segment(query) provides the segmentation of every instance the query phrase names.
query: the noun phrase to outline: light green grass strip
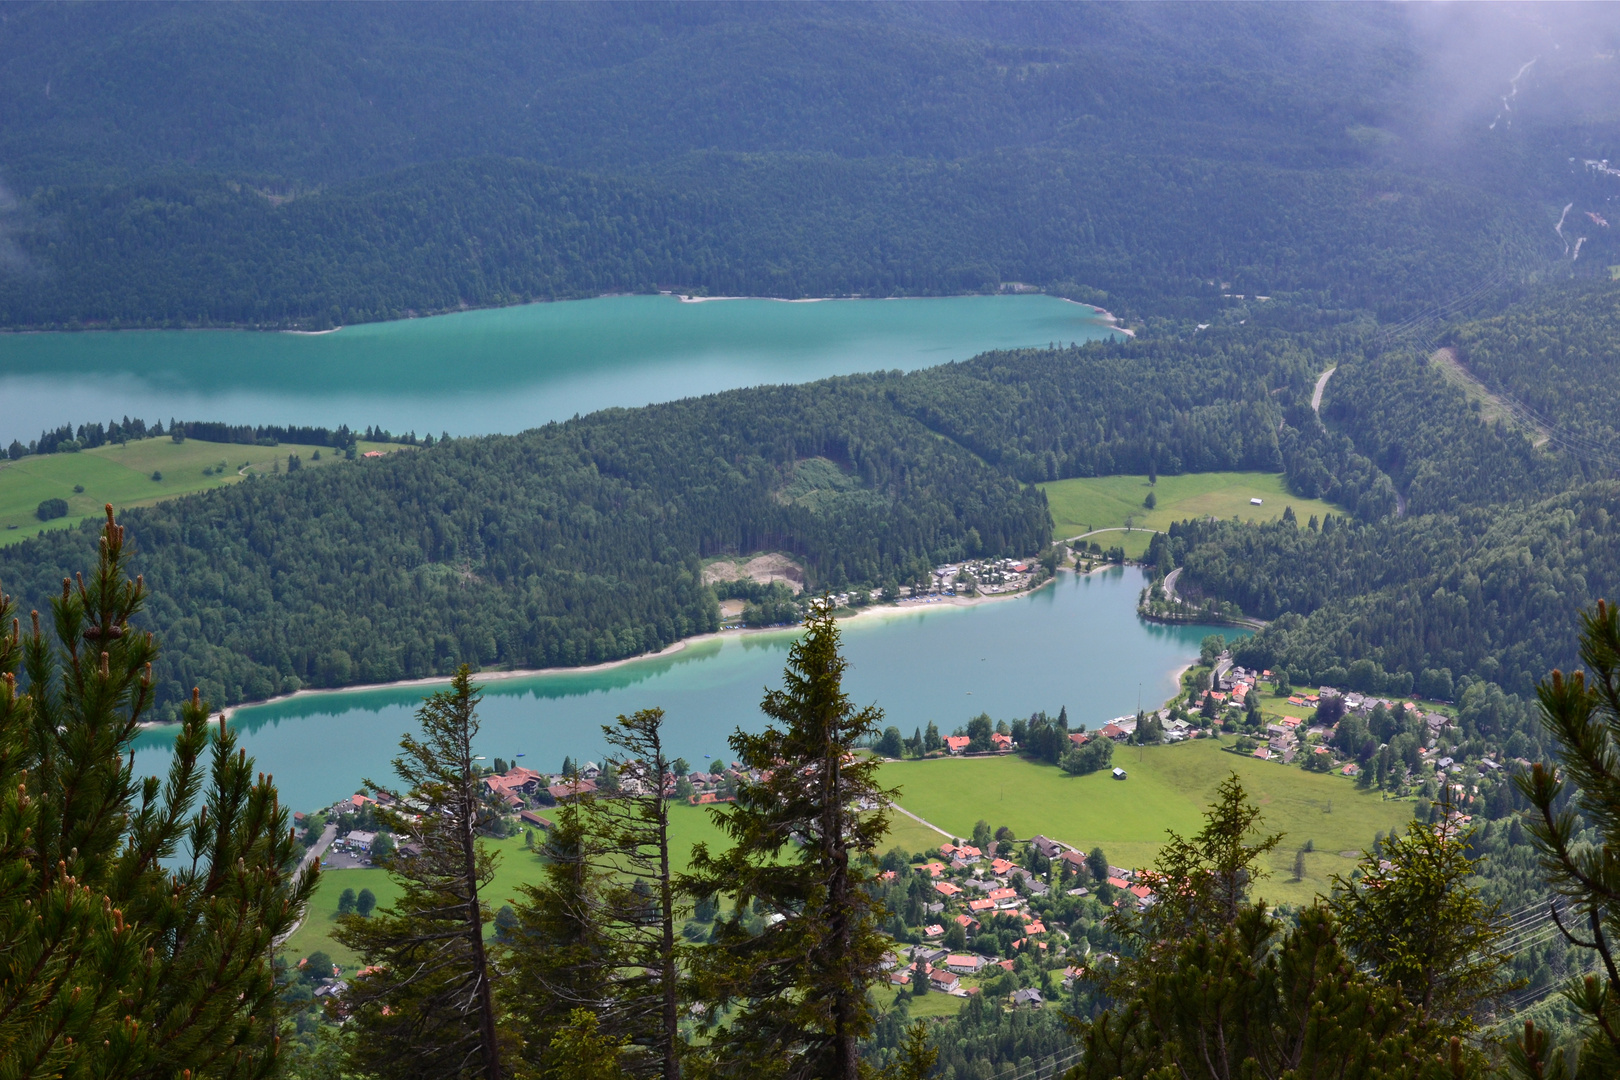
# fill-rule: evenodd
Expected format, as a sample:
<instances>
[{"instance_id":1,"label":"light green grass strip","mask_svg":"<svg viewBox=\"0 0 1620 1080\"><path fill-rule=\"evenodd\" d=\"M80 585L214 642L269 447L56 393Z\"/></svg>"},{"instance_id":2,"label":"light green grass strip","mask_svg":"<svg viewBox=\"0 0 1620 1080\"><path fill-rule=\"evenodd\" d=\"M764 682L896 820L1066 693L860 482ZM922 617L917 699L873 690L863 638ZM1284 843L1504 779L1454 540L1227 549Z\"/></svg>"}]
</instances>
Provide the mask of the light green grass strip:
<instances>
[{"instance_id":1,"label":"light green grass strip","mask_svg":"<svg viewBox=\"0 0 1620 1080\"><path fill-rule=\"evenodd\" d=\"M1287 492L1282 475L1259 472L1218 472L1159 477L1156 485L1149 485L1146 476L1116 476L1062 480L1039 485L1047 496L1054 521L1054 539L1065 539L1093 529L1123 527L1128 516L1135 527L1162 531L1174 522L1209 516L1262 522L1280 519L1286 506L1292 506L1302 527L1312 515L1343 514L1344 510L1322 500L1301 498ZM1105 547L1124 541L1129 555L1135 542L1145 551L1148 535L1111 533L1091 538ZM1151 491L1157 504L1149 511L1143 503ZM1250 503L1253 497L1263 500L1259 507Z\"/></svg>"}]
</instances>

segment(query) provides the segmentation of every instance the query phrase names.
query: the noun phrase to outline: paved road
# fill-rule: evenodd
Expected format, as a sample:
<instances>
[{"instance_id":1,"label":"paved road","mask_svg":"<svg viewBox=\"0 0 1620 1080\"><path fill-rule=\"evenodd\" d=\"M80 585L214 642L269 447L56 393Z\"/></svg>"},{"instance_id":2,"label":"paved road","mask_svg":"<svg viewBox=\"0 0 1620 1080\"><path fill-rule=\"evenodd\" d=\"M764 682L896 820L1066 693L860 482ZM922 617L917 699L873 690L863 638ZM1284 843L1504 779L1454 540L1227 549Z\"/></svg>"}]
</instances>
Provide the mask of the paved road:
<instances>
[{"instance_id":1,"label":"paved road","mask_svg":"<svg viewBox=\"0 0 1620 1080\"><path fill-rule=\"evenodd\" d=\"M338 825L334 822L329 822L314 845L306 851L298 867L298 873L302 873L325 852L335 839ZM289 929L273 943L278 947L300 928L303 920L302 915Z\"/></svg>"},{"instance_id":2,"label":"paved road","mask_svg":"<svg viewBox=\"0 0 1620 1080\"><path fill-rule=\"evenodd\" d=\"M1326 384L1336 369L1336 365L1325 370L1318 378L1315 384L1311 405L1314 411L1319 413L1321 401Z\"/></svg>"},{"instance_id":3,"label":"paved road","mask_svg":"<svg viewBox=\"0 0 1620 1080\"><path fill-rule=\"evenodd\" d=\"M946 831L895 803L891 802L888 806L895 810L954 842L956 839L955 835Z\"/></svg>"},{"instance_id":4,"label":"paved road","mask_svg":"<svg viewBox=\"0 0 1620 1080\"><path fill-rule=\"evenodd\" d=\"M1178 567L1170 572L1164 579L1163 584L1164 591L1168 600L1174 602L1177 600L1176 585L1183 568Z\"/></svg>"},{"instance_id":5,"label":"paved road","mask_svg":"<svg viewBox=\"0 0 1620 1080\"><path fill-rule=\"evenodd\" d=\"M1156 533L1156 530L1141 526L1135 526L1129 529L1122 527L1108 527L1094 530L1067 538L1063 542L1067 543L1108 532L1133 532Z\"/></svg>"}]
</instances>

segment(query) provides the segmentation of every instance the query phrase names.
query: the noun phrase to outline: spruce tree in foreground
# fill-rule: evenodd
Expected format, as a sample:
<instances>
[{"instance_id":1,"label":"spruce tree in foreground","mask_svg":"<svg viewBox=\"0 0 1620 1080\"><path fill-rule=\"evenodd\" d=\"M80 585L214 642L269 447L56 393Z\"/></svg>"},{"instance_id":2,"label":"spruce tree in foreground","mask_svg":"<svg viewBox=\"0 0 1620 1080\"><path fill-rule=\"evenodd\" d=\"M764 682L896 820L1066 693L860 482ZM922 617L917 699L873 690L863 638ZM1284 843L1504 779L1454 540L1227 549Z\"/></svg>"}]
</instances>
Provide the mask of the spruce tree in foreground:
<instances>
[{"instance_id":1,"label":"spruce tree in foreground","mask_svg":"<svg viewBox=\"0 0 1620 1080\"><path fill-rule=\"evenodd\" d=\"M858 1044L874 1027L869 989L879 978L886 941L880 931L883 909L869 889L877 871L873 857L888 826L886 808L894 794L877 784L878 761L854 756L853 746L873 733L882 714L875 706L857 710L842 689L845 664L830 604L821 603L805 619L805 633L791 648L782 690L767 690L761 709L772 722L761 735L736 732L729 742L742 764L760 778L740 785L735 806L714 811L714 818L733 846L719 854L698 843L685 886L692 895L724 894L733 900L732 914L716 923L715 944L693 958L697 997L710 1006L705 1016L715 1071L726 1076L856 1079L860 1073Z\"/></svg>"},{"instance_id":2,"label":"spruce tree in foreground","mask_svg":"<svg viewBox=\"0 0 1620 1080\"><path fill-rule=\"evenodd\" d=\"M0 1076L266 1078L276 1071L278 1042L272 943L299 918L315 882L315 869L295 875L292 830L269 779L258 776L223 721L211 731L206 706L196 692L183 711L167 778L139 778L129 752L154 697L151 670L157 642L131 625L145 602L144 584L126 577L129 551L109 505L96 568L87 580L66 581L53 609L56 645L47 640L36 612L24 637L9 598L0 597ZM18 689L19 663L27 677L27 693Z\"/></svg>"},{"instance_id":3,"label":"spruce tree in foreground","mask_svg":"<svg viewBox=\"0 0 1620 1080\"><path fill-rule=\"evenodd\" d=\"M1259 861L1281 838L1260 832L1261 816L1234 775L1223 782L1201 832L1189 840L1172 834L1154 870L1143 875L1159 899L1141 918L1121 911L1112 924L1129 949L1114 971L1102 973L1103 988L1114 1004L1085 1029L1075 1080L1235 1080L1283 1080L1295 1077L1333 1077L1337 1080L1458 1080L1479 1075L1479 1061L1394 988L1364 974L1344 951L1332 913L1320 905L1306 910L1292 927L1249 896L1250 887L1263 873Z\"/></svg>"},{"instance_id":4,"label":"spruce tree in foreground","mask_svg":"<svg viewBox=\"0 0 1620 1080\"><path fill-rule=\"evenodd\" d=\"M682 1051L677 1010L681 961L688 948L677 944L675 925L683 913L670 865L667 789L674 774L662 744L663 710L648 708L603 726L604 738L617 752L606 760L619 777L620 793L610 800L585 796L564 802L544 849L547 865L541 883L522 887L527 899L515 908L518 927L502 960L506 973L503 1001L521 1035L521 1054L543 1072L565 1066L582 1036L576 1029L581 1010L592 1018L591 1037L607 1041L591 1045L618 1047L619 1065L633 1076L679 1077Z\"/></svg>"},{"instance_id":5,"label":"spruce tree in foreground","mask_svg":"<svg viewBox=\"0 0 1620 1080\"><path fill-rule=\"evenodd\" d=\"M361 955L372 971L352 984L345 1003L353 1010L349 1023L356 1029L351 1060L354 1069L381 1078L440 1080L475 1076L498 1080L502 1072L490 968L485 951L484 926L493 916L481 894L494 875L495 859L477 843L479 834L493 818L474 767L473 742L479 728L476 711L481 696L464 664L452 679L450 688L427 697L417 714L423 736L404 735L393 769L406 786L397 792L366 782L391 796L378 814L396 835L411 835L418 851L394 859L389 875L403 890L393 905L368 917L341 915L335 939Z\"/></svg>"},{"instance_id":6,"label":"spruce tree in foreground","mask_svg":"<svg viewBox=\"0 0 1620 1080\"><path fill-rule=\"evenodd\" d=\"M595 1044L616 1058L625 1041L614 1032L601 1031L601 1018L614 1018L614 976L621 964L621 950L608 922L606 895L610 886L598 837L591 827L592 796L586 795L561 802L540 853L545 862L540 882L519 887L524 896L513 905L517 924L500 961L504 974L500 1003L516 1037L518 1056L539 1075L562 1066L576 1032L570 1035L577 1013L593 1017L590 1037L605 1040Z\"/></svg>"},{"instance_id":7,"label":"spruce tree in foreground","mask_svg":"<svg viewBox=\"0 0 1620 1080\"><path fill-rule=\"evenodd\" d=\"M1383 842L1381 854L1366 853L1353 877L1333 876L1333 895L1326 901L1340 927L1340 936L1352 958L1388 986L1398 987L1407 1000L1452 1033L1472 1033L1483 1011L1510 988L1502 974L1512 957L1500 951L1504 933L1499 907L1482 899L1473 878L1478 860L1470 857L1466 829L1444 814L1433 824L1413 820L1405 834L1393 833Z\"/></svg>"}]
</instances>

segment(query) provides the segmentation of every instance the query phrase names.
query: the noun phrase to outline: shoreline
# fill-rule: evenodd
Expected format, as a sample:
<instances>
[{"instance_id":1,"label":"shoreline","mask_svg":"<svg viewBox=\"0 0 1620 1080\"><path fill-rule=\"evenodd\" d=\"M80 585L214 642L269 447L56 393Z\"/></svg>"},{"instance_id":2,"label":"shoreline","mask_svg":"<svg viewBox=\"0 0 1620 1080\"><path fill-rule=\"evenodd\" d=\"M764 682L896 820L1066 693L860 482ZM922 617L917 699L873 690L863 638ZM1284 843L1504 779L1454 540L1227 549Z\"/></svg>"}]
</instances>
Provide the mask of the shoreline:
<instances>
[{"instance_id":1,"label":"shoreline","mask_svg":"<svg viewBox=\"0 0 1620 1080\"><path fill-rule=\"evenodd\" d=\"M554 674L599 672L676 654L689 647L708 641L762 634L794 632L792 627L773 626L709 632L684 638L655 653L647 653L592 665L530 669L509 669L474 673L475 682L479 684ZM883 617L939 610L963 609L1033 595L1056 581L1053 576L1033 588L1007 594L966 598L949 598L949 602L928 603L915 601L873 606L839 617L839 623L851 623L862 618ZM212 713L229 721L240 711L318 695L333 696L353 693L448 684L452 676L430 676L419 678L341 687L303 689L266 699L227 706ZM142 730L177 727L178 723L163 721L144 721L138 726Z\"/></svg>"},{"instance_id":2,"label":"shoreline","mask_svg":"<svg viewBox=\"0 0 1620 1080\"><path fill-rule=\"evenodd\" d=\"M886 301L962 298L979 296L1038 295L1088 308L1111 329L1129 337L1135 337L1134 331L1121 325L1117 317L1105 309L1046 293L1019 294L971 292L894 296L870 296L858 294L794 298L763 296L700 296L672 291L662 291L655 293L606 293L595 296L556 298L540 298L509 304L466 305L361 323L356 326L396 323L476 311L489 311L543 304L567 303L628 296L656 295L672 297L682 304L734 300L764 300L783 303L816 303L847 300ZM340 326L322 330L310 330L287 326L246 323L170 326L123 326L81 325L74 327L42 327L38 326L0 327L0 335L127 333L206 330L229 332L278 333L299 336L325 336L349 327Z\"/></svg>"}]
</instances>

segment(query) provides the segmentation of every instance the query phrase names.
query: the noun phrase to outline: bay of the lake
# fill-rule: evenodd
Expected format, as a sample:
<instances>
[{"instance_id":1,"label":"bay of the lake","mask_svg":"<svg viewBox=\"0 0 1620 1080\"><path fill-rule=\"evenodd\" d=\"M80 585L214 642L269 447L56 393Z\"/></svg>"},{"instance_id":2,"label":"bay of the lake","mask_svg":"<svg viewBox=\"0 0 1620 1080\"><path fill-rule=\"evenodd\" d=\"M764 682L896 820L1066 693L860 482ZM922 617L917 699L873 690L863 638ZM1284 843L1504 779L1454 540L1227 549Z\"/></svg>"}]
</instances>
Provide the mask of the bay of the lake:
<instances>
[{"instance_id":1,"label":"bay of the lake","mask_svg":"<svg viewBox=\"0 0 1620 1080\"><path fill-rule=\"evenodd\" d=\"M751 385L808 381L836 374L925 367L997 349L1099 339L1117 333L1094 309L1046 295L792 302L748 298L689 302L670 296L624 296L510 307L348 327L322 334L214 330L0 333L0 445L37 438L42 428L128 417L167 422L172 418L264 425L379 426L397 432L469 434L510 433L610 406L635 406Z\"/></svg>"},{"instance_id":2,"label":"bay of the lake","mask_svg":"<svg viewBox=\"0 0 1620 1080\"><path fill-rule=\"evenodd\" d=\"M1066 705L1071 725L1098 726L1115 717L1158 706L1176 691L1176 671L1196 657L1200 641L1213 627L1157 625L1139 620L1134 609L1145 578L1137 568L1116 568L1083 576L1067 572L1031 595L967 607L888 609L843 623L849 669L845 687L857 705L877 704L906 736L934 721L946 735L980 712L1008 721L1042 709L1055 716ZM589 760L603 753L600 725L623 713L656 706L666 710L666 747L699 768L712 758L731 760L726 738L738 727L757 731L763 723L758 707L766 685L778 686L795 630L701 640L677 652L595 671L555 671L486 683L478 750L489 759L500 756L542 771L558 771L565 756ZM285 806L312 810L355 791L366 777L387 783L400 736L414 727L413 712L430 687L416 686L311 694L238 711L231 722L259 770L273 774ZM166 768L174 730L156 727L138 736L136 768L154 774Z\"/></svg>"}]
</instances>

